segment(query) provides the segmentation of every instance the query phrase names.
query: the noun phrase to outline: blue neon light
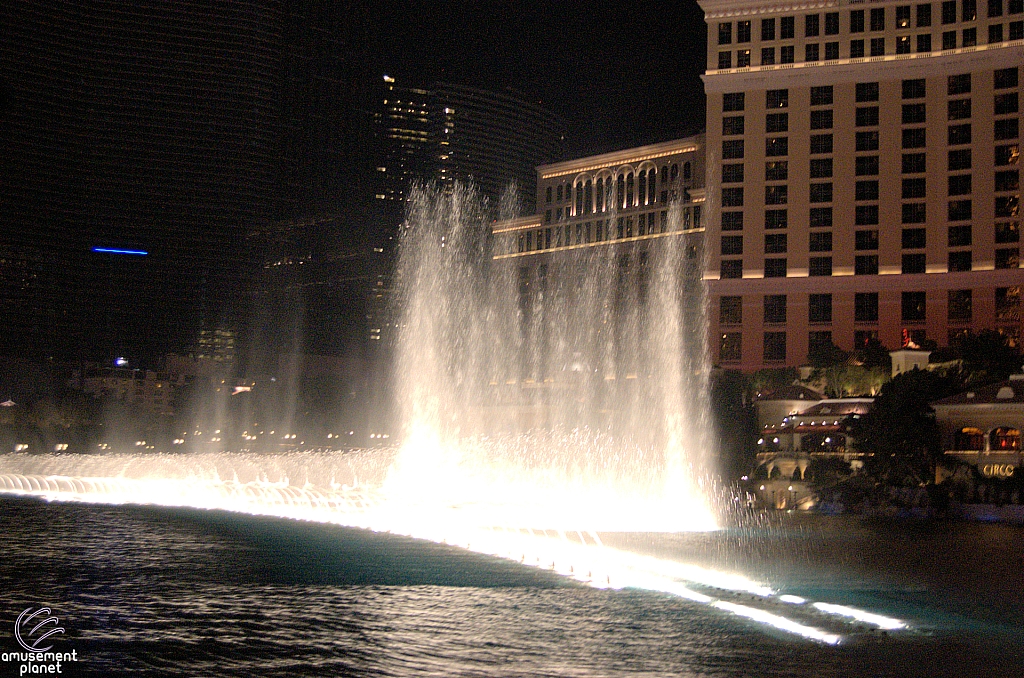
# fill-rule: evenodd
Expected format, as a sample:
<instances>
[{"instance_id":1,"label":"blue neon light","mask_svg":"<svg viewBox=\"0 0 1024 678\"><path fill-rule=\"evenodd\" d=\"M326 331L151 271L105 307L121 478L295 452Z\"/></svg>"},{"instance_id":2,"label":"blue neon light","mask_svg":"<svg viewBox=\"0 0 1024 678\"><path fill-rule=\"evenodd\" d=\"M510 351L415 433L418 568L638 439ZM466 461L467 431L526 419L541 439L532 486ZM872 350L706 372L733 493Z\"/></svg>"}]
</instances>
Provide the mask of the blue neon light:
<instances>
[{"instance_id":1,"label":"blue neon light","mask_svg":"<svg viewBox=\"0 0 1024 678\"><path fill-rule=\"evenodd\" d=\"M104 253L128 255L144 256L148 255L148 251L121 249L111 248L93 247L91 251L98 253Z\"/></svg>"}]
</instances>

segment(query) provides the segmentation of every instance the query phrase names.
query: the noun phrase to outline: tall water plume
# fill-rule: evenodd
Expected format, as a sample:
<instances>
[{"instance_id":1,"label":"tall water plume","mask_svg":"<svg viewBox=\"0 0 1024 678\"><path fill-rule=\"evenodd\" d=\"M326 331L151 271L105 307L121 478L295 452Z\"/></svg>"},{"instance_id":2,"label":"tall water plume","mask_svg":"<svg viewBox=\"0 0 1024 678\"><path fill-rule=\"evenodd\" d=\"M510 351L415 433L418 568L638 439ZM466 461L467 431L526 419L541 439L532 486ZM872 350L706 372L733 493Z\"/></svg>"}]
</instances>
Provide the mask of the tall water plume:
<instances>
[{"instance_id":1,"label":"tall water plume","mask_svg":"<svg viewBox=\"0 0 1024 678\"><path fill-rule=\"evenodd\" d=\"M683 242L678 208L671 210L668 228L657 237L562 250L549 256L492 258L489 223L474 190L457 184L452 190L414 189L401 239L397 286L401 309L396 381L405 430L403 447L384 487L389 501L408 505L471 508L472 521L512 527L607 530L650 530L709 529L716 524L705 487L711 441L707 399L705 299L697 262Z\"/></svg>"}]
</instances>

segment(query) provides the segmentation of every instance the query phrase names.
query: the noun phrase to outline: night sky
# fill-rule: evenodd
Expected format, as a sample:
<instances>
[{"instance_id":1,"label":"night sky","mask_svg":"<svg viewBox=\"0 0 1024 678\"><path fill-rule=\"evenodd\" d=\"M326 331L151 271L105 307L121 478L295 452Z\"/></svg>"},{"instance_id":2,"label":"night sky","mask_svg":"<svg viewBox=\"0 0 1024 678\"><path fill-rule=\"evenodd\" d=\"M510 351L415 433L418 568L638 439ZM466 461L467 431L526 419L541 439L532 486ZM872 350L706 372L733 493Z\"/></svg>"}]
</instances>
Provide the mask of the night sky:
<instances>
[{"instance_id":1,"label":"night sky","mask_svg":"<svg viewBox=\"0 0 1024 678\"><path fill-rule=\"evenodd\" d=\"M381 71L412 84L443 80L490 90L510 88L564 116L571 130L570 151L576 156L679 138L704 128L704 94L700 77L705 65L706 28L700 8L694 0L682 2L602 3L573 4L506 2L378 2L377 29L383 31L377 51Z\"/></svg>"}]
</instances>

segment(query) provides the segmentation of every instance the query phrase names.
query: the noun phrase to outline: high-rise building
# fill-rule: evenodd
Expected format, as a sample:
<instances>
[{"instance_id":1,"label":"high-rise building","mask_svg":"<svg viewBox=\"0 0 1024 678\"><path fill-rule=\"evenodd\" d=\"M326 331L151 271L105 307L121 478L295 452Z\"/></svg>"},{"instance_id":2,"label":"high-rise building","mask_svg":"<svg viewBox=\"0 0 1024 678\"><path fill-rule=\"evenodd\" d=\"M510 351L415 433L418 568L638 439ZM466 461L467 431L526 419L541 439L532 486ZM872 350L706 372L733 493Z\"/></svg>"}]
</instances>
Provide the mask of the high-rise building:
<instances>
[{"instance_id":1,"label":"high-rise building","mask_svg":"<svg viewBox=\"0 0 1024 678\"><path fill-rule=\"evenodd\" d=\"M1020 0L950 0L930 2L824 2L810 6L775 1L751 5L730 0L700 0L709 30L706 74L708 173L707 281L710 289L713 358L719 365L744 369L803 364L821 348L855 349L875 337L889 348L930 340L944 346L962 332L996 329L1016 343L1021 339L1020 178L1021 77L1024 61L1024 3Z\"/></svg>"}]
</instances>

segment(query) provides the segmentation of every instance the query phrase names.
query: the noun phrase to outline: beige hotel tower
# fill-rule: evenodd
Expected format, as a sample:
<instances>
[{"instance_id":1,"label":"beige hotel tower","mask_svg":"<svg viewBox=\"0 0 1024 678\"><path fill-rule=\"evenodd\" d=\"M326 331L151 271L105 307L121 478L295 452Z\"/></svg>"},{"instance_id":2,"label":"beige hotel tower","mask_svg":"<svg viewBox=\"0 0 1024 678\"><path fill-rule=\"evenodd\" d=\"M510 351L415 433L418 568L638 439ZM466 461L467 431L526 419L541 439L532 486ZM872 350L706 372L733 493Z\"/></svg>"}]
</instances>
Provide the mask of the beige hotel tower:
<instances>
[{"instance_id":1,"label":"beige hotel tower","mask_svg":"<svg viewBox=\"0 0 1024 678\"><path fill-rule=\"evenodd\" d=\"M708 24L706 239L713 362L745 370L806 363L815 346L830 342L848 351L875 337L892 350L910 341L935 340L941 347L961 332L993 328L1021 340L1020 178L1021 79L1024 68L1024 0L951 0L931 2L897 2L700 0Z\"/></svg>"}]
</instances>

